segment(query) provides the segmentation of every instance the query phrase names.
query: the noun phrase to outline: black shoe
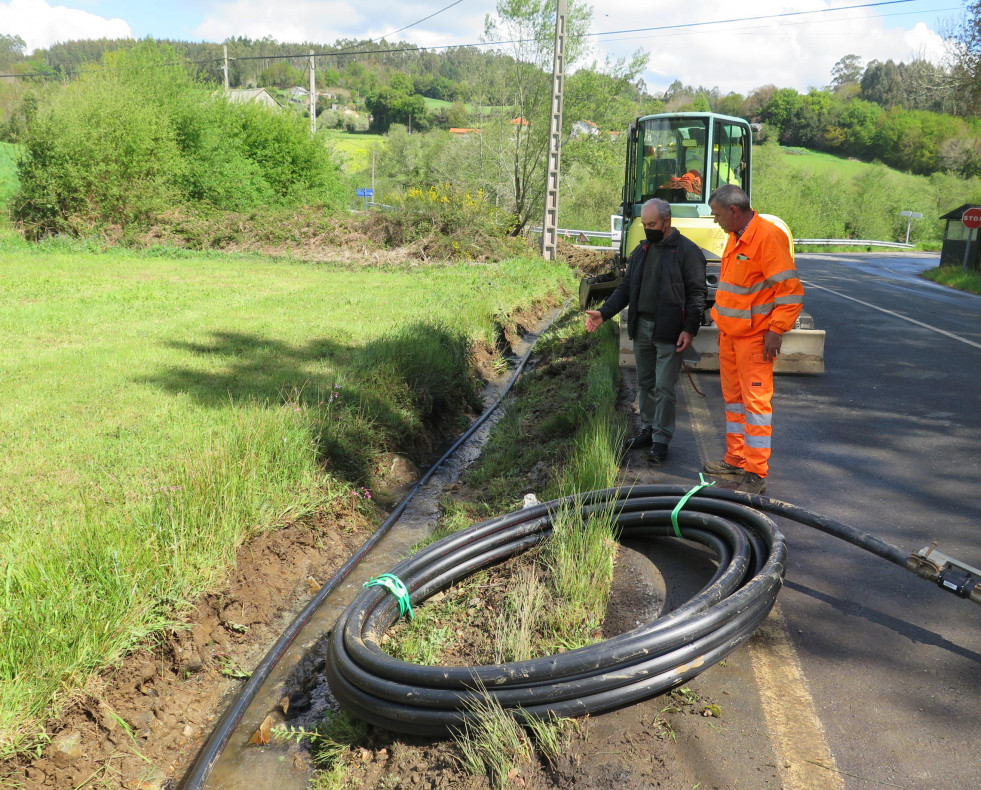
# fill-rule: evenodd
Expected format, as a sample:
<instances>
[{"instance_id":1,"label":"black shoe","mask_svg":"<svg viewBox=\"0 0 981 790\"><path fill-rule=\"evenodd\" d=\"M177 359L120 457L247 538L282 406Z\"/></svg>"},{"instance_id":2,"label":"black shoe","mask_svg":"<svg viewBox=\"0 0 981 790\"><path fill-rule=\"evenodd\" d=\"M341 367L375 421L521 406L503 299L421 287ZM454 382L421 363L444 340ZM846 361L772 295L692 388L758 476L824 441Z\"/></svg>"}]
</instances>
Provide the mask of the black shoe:
<instances>
[{"instance_id":1,"label":"black shoe","mask_svg":"<svg viewBox=\"0 0 981 790\"><path fill-rule=\"evenodd\" d=\"M652 439L653 427L643 428L640 434L628 439L624 443L624 451L627 451L649 447L652 445Z\"/></svg>"},{"instance_id":2,"label":"black shoe","mask_svg":"<svg viewBox=\"0 0 981 790\"><path fill-rule=\"evenodd\" d=\"M766 492L766 486L765 479L754 473L746 472L743 479L735 490L752 494L761 495Z\"/></svg>"},{"instance_id":3,"label":"black shoe","mask_svg":"<svg viewBox=\"0 0 981 790\"><path fill-rule=\"evenodd\" d=\"M653 465L661 465L666 460L668 453L668 445L660 442L653 443L653 444L648 456L649 463Z\"/></svg>"},{"instance_id":4,"label":"black shoe","mask_svg":"<svg viewBox=\"0 0 981 790\"><path fill-rule=\"evenodd\" d=\"M744 476L744 470L740 467L729 463L723 459L716 461L709 461L704 464L703 471L714 476L733 477L738 477L740 478Z\"/></svg>"}]
</instances>

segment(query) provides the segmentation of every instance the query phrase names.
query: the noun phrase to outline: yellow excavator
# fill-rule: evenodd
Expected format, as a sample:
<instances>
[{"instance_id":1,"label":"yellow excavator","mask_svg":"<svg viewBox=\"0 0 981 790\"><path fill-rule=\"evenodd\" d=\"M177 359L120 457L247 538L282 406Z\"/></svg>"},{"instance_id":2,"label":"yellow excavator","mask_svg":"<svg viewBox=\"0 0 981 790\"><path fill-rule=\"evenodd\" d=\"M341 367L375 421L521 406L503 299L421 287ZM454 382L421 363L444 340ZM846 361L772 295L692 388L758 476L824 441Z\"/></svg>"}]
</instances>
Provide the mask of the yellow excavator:
<instances>
[{"instance_id":1,"label":"yellow excavator","mask_svg":"<svg viewBox=\"0 0 981 790\"><path fill-rule=\"evenodd\" d=\"M721 184L734 183L751 195L752 131L745 119L704 112L656 114L639 118L629 126L625 175L621 208L622 226L619 250L613 260L613 271L580 281L580 305L584 309L606 298L621 281L630 252L646 237L640 219L641 207L649 198L662 198L672 205L672 226L700 247L707 261L708 301L704 322L692 346L698 359L688 365L697 370L718 370L718 331L708 315L719 279L721 258L728 236L714 221L707 197ZM784 334L780 353L774 365L775 373L824 373L824 330L816 329L809 314L802 312L795 328ZM621 320L621 365L633 368L632 347L626 339L626 320ZM762 215L785 231L791 255L795 252L791 232L779 217Z\"/></svg>"}]
</instances>

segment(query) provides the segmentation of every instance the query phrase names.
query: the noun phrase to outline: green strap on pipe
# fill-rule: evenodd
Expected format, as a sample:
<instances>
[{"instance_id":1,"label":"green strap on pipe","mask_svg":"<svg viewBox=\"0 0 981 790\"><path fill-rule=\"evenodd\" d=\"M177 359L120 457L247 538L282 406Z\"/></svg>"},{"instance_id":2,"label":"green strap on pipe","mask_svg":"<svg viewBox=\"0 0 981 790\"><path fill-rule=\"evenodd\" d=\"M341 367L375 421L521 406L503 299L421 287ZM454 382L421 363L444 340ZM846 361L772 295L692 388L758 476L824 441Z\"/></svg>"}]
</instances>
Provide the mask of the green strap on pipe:
<instances>
[{"instance_id":1,"label":"green strap on pipe","mask_svg":"<svg viewBox=\"0 0 981 790\"><path fill-rule=\"evenodd\" d=\"M414 615L409 598L409 593L403 582L396 576L389 573L385 573L376 578L371 579L362 586L365 588L376 586L382 586L389 590L396 598L399 604L400 616L404 616L407 612L410 619L414 619Z\"/></svg>"},{"instance_id":2,"label":"green strap on pipe","mask_svg":"<svg viewBox=\"0 0 981 790\"><path fill-rule=\"evenodd\" d=\"M698 473L701 483L695 486L684 495L679 501L672 512L671 517L676 536L680 538L683 537L677 519L678 515L689 499L701 489L715 485L715 481L707 483L704 479L703 473Z\"/></svg>"}]
</instances>

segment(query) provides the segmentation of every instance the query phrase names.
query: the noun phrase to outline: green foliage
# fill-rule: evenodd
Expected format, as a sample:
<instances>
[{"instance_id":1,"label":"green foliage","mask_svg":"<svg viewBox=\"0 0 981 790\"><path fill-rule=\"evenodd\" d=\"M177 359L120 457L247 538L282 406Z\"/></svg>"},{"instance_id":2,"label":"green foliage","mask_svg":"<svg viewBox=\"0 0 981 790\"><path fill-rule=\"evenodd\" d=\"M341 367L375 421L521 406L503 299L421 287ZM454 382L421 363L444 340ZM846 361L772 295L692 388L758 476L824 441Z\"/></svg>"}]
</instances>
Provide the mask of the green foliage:
<instances>
[{"instance_id":1,"label":"green foliage","mask_svg":"<svg viewBox=\"0 0 981 790\"><path fill-rule=\"evenodd\" d=\"M149 222L176 204L202 202L221 209L243 209L267 205L296 205L310 201L330 207L339 206L343 187L338 169L320 142L311 139L300 117L247 105L233 105L212 97L186 73L173 49L146 40L130 50L107 54L105 68L92 71L60 92L50 106L36 115L27 133L20 170L21 192L13 199L13 214L32 239L63 232L79 235L113 226L124 228Z\"/></svg>"},{"instance_id":2,"label":"green foliage","mask_svg":"<svg viewBox=\"0 0 981 790\"><path fill-rule=\"evenodd\" d=\"M961 266L941 266L923 272L923 277L947 286L977 294L981 294L981 273L977 270L966 269Z\"/></svg>"},{"instance_id":3,"label":"green foliage","mask_svg":"<svg viewBox=\"0 0 981 790\"><path fill-rule=\"evenodd\" d=\"M395 199L397 210L376 216L376 225L388 245L401 245L423 241L426 254L432 256L474 258L495 250L504 255L508 249L513 255L519 251L521 242L510 237L516 221L512 216L494 206L482 189L470 190L465 187L443 183L425 188L414 187Z\"/></svg>"},{"instance_id":4,"label":"green foliage","mask_svg":"<svg viewBox=\"0 0 981 790\"><path fill-rule=\"evenodd\" d=\"M280 61L271 65L258 74L258 84L262 86L272 87L284 89L299 85L303 78L302 72L284 61Z\"/></svg>"}]
</instances>

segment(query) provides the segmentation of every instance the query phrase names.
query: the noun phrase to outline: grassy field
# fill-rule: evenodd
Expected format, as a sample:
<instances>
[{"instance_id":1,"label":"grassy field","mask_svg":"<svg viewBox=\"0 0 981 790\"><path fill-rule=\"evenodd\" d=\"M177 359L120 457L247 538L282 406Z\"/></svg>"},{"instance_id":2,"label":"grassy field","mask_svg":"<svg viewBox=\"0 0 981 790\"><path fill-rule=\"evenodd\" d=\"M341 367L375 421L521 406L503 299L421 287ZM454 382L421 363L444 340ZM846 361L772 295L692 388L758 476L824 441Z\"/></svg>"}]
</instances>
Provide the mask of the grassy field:
<instances>
[{"instance_id":1,"label":"grassy field","mask_svg":"<svg viewBox=\"0 0 981 790\"><path fill-rule=\"evenodd\" d=\"M371 152L383 150L386 143L385 135L371 134L350 133L338 130L327 130L322 133L329 146L340 155L345 164L345 171L350 172L356 172L371 167Z\"/></svg>"},{"instance_id":2,"label":"grassy field","mask_svg":"<svg viewBox=\"0 0 981 790\"><path fill-rule=\"evenodd\" d=\"M24 747L38 734L38 723L60 696L81 684L87 675L171 620L182 603L222 578L237 546L251 534L345 494L365 480L354 449L367 442L393 450L424 430L414 405L448 388L438 380L418 399L405 360L416 358L419 378L434 375L440 343L451 349L456 336L488 341L511 309L572 285L566 267L531 260L408 269L356 270L244 257L95 253L54 245L33 247L8 236L0 241L0 453L0 689L0 753Z\"/></svg>"},{"instance_id":3,"label":"grassy field","mask_svg":"<svg viewBox=\"0 0 981 790\"><path fill-rule=\"evenodd\" d=\"M780 151L787 165L816 174L834 174L843 178L855 178L868 171L873 165L869 163L802 148L781 146Z\"/></svg>"}]
</instances>

